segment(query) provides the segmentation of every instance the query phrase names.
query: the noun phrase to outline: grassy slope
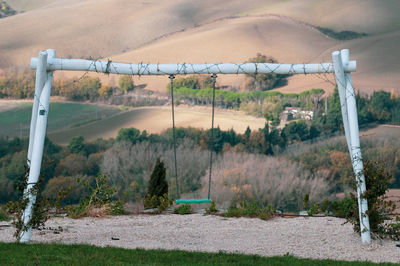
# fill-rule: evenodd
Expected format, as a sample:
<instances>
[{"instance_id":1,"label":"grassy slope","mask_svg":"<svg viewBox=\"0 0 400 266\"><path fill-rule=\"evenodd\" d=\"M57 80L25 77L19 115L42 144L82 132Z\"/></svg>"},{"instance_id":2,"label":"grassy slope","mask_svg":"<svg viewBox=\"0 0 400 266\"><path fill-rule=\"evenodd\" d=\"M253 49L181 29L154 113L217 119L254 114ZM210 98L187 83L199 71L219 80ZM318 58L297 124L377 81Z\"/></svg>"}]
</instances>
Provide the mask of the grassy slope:
<instances>
[{"instance_id":1,"label":"grassy slope","mask_svg":"<svg viewBox=\"0 0 400 266\"><path fill-rule=\"evenodd\" d=\"M57 131L72 127L96 119L96 105L83 104L77 103L68 103L52 102L50 106L48 122L48 132ZM0 124L2 125L0 129L0 135L13 136L19 136L21 132L23 137L29 135L29 130L32 106L32 103L19 103L13 108L0 113ZM114 107L103 106L99 106L98 113L99 117L107 117L116 113L120 110Z\"/></svg>"},{"instance_id":2,"label":"grassy slope","mask_svg":"<svg viewBox=\"0 0 400 266\"><path fill-rule=\"evenodd\" d=\"M47 265L51 264L68 265L139 265L236 265L374 265L373 263L365 262L351 262L328 260L322 260L300 259L289 256L267 258L254 255L228 254L223 252L215 253L190 252L182 251L148 250L137 249L131 250L107 247L103 248L85 245L34 244L30 244L0 243L0 264L9 265ZM383 265L393 265L391 264L380 264Z\"/></svg>"}]
</instances>

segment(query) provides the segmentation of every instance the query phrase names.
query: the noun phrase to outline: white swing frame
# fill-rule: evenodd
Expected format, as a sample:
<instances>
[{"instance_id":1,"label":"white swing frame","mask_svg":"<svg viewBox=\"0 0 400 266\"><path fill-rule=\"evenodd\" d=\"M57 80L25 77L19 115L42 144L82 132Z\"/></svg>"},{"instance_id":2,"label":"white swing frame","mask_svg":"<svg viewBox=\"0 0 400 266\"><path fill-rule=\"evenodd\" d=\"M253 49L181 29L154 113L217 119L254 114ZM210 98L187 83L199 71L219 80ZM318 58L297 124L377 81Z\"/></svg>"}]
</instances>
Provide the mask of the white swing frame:
<instances>
[{"instance_id":1,"label":"white swing frame","mask_svg":"<svg viewBox=\"0 0 400 266\"><path fill-rule=\"evenodd\" d=\"M30 242L32 229L28 224L32 217L32 210L37 198L32 193L32 188L38 181L42 160L53 77L53 72L57 70L86 71L105 73L136 75L175 75L198 74L262 74L266 73L287 74L311 74L334 73L339 92L345 135L357 183L357 192L361 230L361 243L370 243L371 239L370 233L369 218L367 214L368 208L367 200L361 196L366 190L365 178L363 174L363 164L361 154L356 102L351 73L356 71L356 62L349 59L349 50L333 51L332 56L332 63L306 64L279 64L257 63L189 64L132 64L107 61L56 58L55 50L40 51L38 58L31 58L31 69L36 70L35 93L30 128L29 143L27 163L30 168L27 185L23 196L28 199L28 203L22 215L25 230L21 230L19 237L19 242Z\"/></svg>"}]
</instances>

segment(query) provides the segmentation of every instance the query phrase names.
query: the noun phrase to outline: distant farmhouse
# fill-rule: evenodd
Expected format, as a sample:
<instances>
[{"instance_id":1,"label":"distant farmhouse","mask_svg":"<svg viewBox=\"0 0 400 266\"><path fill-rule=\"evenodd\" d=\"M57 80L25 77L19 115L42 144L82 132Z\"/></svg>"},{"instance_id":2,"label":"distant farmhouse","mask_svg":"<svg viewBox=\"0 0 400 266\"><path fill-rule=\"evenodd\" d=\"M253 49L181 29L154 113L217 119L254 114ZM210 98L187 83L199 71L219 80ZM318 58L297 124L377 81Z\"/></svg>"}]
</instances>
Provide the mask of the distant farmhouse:
<instances>
[{"instance_id":1,"label":"distant farmhouse","mask_svg":"<svg viewBox=\"0 0 400 266\"><path fill-rule=\"evenodd\" d=\"M282 122L284 122L298 119L311 120L313 119L314 113L313 111L309 111L303 110L299 107L286 107L284 111L281 113L280 118Z\"/></svg>"}]
</instances>

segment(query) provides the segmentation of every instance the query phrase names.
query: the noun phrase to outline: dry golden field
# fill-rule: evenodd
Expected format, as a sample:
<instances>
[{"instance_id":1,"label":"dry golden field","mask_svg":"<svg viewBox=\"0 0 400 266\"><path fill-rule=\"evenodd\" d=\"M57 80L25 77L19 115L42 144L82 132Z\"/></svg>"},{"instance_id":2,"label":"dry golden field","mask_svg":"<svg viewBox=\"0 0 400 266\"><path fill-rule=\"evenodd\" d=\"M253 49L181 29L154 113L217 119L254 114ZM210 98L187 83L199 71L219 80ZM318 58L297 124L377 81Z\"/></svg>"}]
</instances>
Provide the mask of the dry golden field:
<instances>
[{"instance_id":1,"label":"dry golden field","mask_svg":"<svg viewBox=\"0 0 400 266\"><path fill-rule=\"evenodd\" d=\"M351 58L357 60L358 66L357 72L353 76L354 85L362 91L399 89L400 77L397 73L400 67L398 43L400 42L400 17L398 13L400 2L396 0L340 0L336 1L322 0L252 0L248 1L230 0L213 1L177 0L162 1L148 0L48 0L32 1L14 0L9 2L15 9L26 11L17 15L0 20L0 67L5 69L16 66L28 66L30 58L37 55L38 51L42 49L54 48L60 57L89 58L101 58L127 62L165 63L235 62L247 60L258 52L273 56L281 62L300 63L331 61L331 51L349 47L351 53ZM278 90L285 92L297 92L312 88L322 88L330 92L334 85L326 80L334 81L333 77L307 75L291 77L288 85ZM337 31L348 30L368 33L368 37L347 41L335 40L319 32L314 26L326 27ZM164 91L168 80L161 77L142 77L136 80L136 84L146 84L149 89ZM218 81L220 85L241 86L244 76L220 76ZM101 76L103 81L113 83L117 81L116 77ZM79 76L83 73L64 73L59 72L58 76Z\"/></svg>"},{"instance_id":2,"label":"dry golden field","mask_svg":"<svg viewBox=\"0 0 400 266\"><path fill-rule=\"evenodd\" d=\"M95 122L81 126L56 132L49 133L48 136L54 142L60 144L66 144L75 136L83 136L87 140L94 140L98 138L106 138L116 137L120 128L128 128L133 127L142 131L145 130L149 133L159 133L167 129L172 127L171 107L142 107L140 108L135 108ZM219 126L223 130L227 130L232 128L237 132L243 133L248 126L252 129L262 128L265 124L265 119L245 115L241 112L216 109L215 116L215 127ZM176 127L192 127L206 129L211 128L211 108L201 107L176 107L175 112Z\"/></svg>"}]
</instances>

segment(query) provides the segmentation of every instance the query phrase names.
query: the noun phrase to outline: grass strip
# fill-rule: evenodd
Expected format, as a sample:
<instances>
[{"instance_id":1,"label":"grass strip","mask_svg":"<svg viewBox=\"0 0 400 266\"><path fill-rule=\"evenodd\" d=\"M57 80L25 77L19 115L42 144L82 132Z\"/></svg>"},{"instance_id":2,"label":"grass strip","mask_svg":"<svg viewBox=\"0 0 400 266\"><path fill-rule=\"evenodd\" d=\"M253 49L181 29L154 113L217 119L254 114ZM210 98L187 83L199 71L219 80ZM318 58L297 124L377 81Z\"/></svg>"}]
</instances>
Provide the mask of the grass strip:
<instances>
[{"instance_id":1,"label":"grass strip","mask_svg":"<svg viewBox=\"0 0 400 266\"><path fill-rule=\"evenodd\" d=\"M322 260L302 259L287 255L275 257L263 257L256 255L233 254L222 252L215 253L195 252L172 250L171 251L163 250L126 249L111 247L99 247L88 245L37 244L0 243L0 265L139 265L234 265L374 265L374 263L368 262L352 262L329 260ZM382 264L383 265L394 265L389 263Z\"/></svg>"}]
</instances>

